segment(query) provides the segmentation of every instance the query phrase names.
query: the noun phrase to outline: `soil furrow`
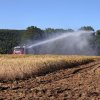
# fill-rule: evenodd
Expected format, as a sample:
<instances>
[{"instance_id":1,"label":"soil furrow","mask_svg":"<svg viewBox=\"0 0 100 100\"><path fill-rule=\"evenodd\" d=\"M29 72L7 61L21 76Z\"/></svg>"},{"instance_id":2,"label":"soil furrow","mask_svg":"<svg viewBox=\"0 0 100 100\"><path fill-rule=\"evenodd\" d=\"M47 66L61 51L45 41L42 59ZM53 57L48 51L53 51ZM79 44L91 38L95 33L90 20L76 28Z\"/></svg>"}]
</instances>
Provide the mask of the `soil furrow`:
<instances>
[{"instance_id":1,"label":"soil furrow","mask_svg":"<svg viewBox=\"0 0 100 100\"><path fill-rule=\"evenodd\" d=\"M0 100L99 100L100 98L100 62L98 61L96 61L91 63L79 66L78 66L71 68L59 70L45 75L43 76L37 76L37 77L25 80L22 80L10 82L0 83Z\"/></svg>"}]
</instances>

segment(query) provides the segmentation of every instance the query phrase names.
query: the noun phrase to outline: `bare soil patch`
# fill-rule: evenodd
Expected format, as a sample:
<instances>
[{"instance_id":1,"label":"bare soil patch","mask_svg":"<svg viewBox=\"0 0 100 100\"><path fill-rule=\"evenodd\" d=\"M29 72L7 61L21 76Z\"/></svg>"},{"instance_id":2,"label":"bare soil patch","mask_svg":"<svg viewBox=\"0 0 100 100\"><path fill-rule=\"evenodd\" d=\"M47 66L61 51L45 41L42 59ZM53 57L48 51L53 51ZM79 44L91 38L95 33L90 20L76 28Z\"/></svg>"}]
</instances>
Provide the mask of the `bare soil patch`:
<instances>
[{"instance_id":1,"label":"bare soil patch","mask_svg":"<svg viewBox=\"0 0 100 100\"><path fill-rule=\"evenodd\" d=\"M88 64L78 66L71 68L64 69L55 71L56 72L49 73L43 76L38 76L34 78L30 78L26 80L13 81L3 82L0 83L0 100L100 100L100 62L98 61L93 62Z\"/></svg>"}]
</instances>

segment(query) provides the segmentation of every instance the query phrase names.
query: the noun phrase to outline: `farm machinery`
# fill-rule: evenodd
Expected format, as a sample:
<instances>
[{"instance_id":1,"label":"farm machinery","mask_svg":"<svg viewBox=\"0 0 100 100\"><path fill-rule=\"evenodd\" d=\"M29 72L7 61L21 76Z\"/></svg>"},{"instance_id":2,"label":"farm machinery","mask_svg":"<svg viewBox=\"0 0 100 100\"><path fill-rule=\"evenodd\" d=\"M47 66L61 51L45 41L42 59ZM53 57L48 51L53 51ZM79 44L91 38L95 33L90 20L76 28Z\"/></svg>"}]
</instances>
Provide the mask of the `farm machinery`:
<instances>
[{"instance_id":1,"label":"farm machinery","mask_svg":"<svg viewBox=\"0 0 100 100\"><path fill-rule=\"evenodd\" d=\"M26 54L26 50L27 52L26 48L27 50L26 46L16 46L15 48L14 46L13 53L14 54Z\"/></svg>"},{"instance_id":2,"label":"farm machinery","mask_svg":"<svg viewBox=\"0 0 100 100\"><path fill-rule=\"evenodd\" d=\"M27 46L17 46L13 48L13 54L38 54L39 52L39 47L31 48L30 48Z\"/></svg>"}]
</instances>

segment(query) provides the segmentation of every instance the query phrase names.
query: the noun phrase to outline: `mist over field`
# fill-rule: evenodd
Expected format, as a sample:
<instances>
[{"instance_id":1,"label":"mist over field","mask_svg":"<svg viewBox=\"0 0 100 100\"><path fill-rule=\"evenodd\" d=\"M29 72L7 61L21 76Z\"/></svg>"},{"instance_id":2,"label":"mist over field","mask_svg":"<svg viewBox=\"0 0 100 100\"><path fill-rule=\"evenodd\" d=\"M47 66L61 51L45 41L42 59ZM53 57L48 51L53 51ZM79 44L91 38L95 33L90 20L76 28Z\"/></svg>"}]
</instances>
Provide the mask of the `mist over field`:
<instances>
[{"instance_id":1,"label":"mist over field","mask_svg":"<svg viewBox=\"0 0 100 100\"><path fill-rule=\"evenodd\" d=\"M92 47L90 44L90 41L93 37L93 32L91 31L75 31L77 32L72 32L64 33L53 35L47 39L41 41L34 44L29 45L31 44L29 44L28 48L30 49L30 53L33 53L31 52L38 54L63 54L74 55L72 54L77 55L95 55L96 53L96 52Z\"/></svg>"}]
</instances>

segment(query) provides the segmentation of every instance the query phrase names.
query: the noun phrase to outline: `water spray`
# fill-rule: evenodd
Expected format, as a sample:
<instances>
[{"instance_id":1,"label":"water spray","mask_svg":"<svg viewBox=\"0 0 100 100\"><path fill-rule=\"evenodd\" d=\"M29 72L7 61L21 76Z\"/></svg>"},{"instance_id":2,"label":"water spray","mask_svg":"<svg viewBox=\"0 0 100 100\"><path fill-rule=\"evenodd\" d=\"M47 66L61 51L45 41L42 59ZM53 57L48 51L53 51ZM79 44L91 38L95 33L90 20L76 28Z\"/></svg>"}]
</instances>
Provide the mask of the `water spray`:
<instances>
[{"instance_id":1,"label":"water spray","mask_svg":"<svg viewBox=\"0 0 100 100\"><path fill-rule=\"evenodd\" d=\"M91 46L89 43L89 41L92 37L94 35L91 35L95 32L91 31L78 31L74 32L71 32L63 33L59 35L59 34L55 36L55 35L50 38L43 40L45 41L40 41L34 44L30 45L31 44L27 45L28 53L29 54L65 54L69 55L67 54L72 55L95 55L95 51Z\"/></svg>"}]
</instances>

